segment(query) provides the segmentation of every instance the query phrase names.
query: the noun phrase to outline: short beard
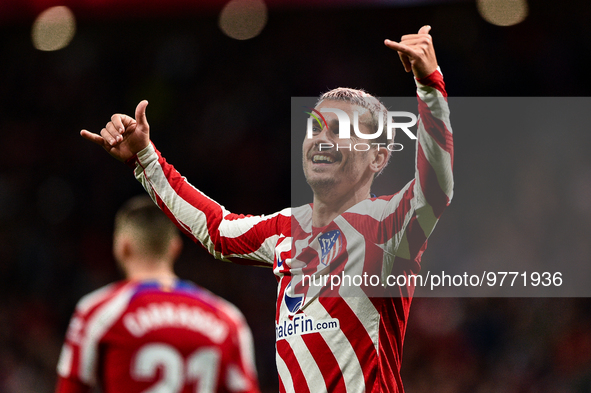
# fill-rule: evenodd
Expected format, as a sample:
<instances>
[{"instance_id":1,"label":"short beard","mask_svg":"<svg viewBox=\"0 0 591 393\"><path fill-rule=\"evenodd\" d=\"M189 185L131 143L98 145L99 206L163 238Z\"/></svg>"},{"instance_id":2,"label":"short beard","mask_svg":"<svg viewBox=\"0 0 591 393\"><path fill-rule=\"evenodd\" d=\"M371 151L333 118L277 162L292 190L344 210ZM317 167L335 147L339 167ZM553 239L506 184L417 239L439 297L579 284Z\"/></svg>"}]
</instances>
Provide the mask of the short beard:
<instances>
[{"instance_id":1,"label":"short beard","mask_svg":"<svg viewBox=\"0 0 591 393\"><path fill-rule=\"evenodd\" d=\"M331 178L319 179L309 179L306 175L306 180L307 182L315 193L319 192L322 193L327 190L333 187L336 183L335 179Z\"/></svg>"}]
</instances>

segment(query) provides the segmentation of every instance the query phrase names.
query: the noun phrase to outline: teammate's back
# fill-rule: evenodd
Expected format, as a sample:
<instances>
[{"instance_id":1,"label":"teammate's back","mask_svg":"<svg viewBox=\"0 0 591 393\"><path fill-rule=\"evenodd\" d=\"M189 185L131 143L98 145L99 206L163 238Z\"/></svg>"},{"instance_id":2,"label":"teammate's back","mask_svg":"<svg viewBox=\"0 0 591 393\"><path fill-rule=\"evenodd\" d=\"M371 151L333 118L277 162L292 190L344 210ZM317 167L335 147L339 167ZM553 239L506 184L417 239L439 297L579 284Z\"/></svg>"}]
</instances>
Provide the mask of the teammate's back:
<instances>
[{"instance_id":1,"label":"teammate's back","mask_svg":"<svg viewBox=\"0 0 591 393\"><path fill-rule=\"evenodd\" d=\"M162 392L258 392L253 362L252 343L249 331L240 312L231 304L189 282L178 281L168 288L155 281L122 281L102 288L86 296L79 302L69 327L58 369L60 380L58 392L81 391L72 385L100 385L105 393L120 392L128 393L149 391Z\"/></svg>"},{"instance_id":2,"label":"teammate's back","mask_svg":"<svg viewBox=\"0 0 591 393\"><path fill-rule=\"evenodd\" d=\"M251 333L241 312L230 303L188 281L180 281L173 272L173 265L183 245L175 227L151 200L146 196L130 200L118 213L115 222L113 249L115 256L127 279L116 282L88 294L79 301L70 323L58 365L57 393L75 393L88 392L94 386L100 387L103 393L171 393L258 392Z\"/></svg>"}]
</instances>

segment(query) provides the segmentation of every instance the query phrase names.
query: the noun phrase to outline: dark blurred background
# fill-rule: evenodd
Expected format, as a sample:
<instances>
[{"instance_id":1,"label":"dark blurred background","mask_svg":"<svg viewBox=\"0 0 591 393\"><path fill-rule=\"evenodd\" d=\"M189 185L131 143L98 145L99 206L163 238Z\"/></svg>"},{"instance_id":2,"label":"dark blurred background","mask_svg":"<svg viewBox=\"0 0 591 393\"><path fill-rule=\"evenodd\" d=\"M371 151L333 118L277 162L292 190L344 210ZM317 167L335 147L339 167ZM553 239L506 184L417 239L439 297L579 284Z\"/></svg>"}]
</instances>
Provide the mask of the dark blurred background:
<instances>
[{"instance_id":1,"label":"dark blurred background","mask_svg":"<svg viewBox=\"0 0 591 393\"><path fill-rule=\"evenodd\" d=\"M313 96L336 86L362 87L377 96L414 96L414 81L403 70L396 55L383 46L383 38L395 39L429 23L450 97L587 96L591 85L587 76L591 55L591 3L584 1L367 1L268 1L261 20L261 5L251 1L242 11L238 3L237 19L221 17L226 1L90 1L1 1L0 10L0 393L51 392L55 382L55 368L66 326L79 297L120 277L111 254L112 219L120 204L143 191L129 169L78 135L82 127L98 133L116 111L131 114L141 98L151 101L147 111L154 143L189 181L236 213L272 213L290 205L290 97ZM551 260L558 272L561 264L591 264L591 160L588 152L591 140L583 123L574 138L564 138L559 129L538 125L509 134L500 128L497 135L481 135L477 123L455 131L456 198L438 226L423 260L485 258L514 258L532 269L540 261ZM405 345L402 375L408 392L591 392L591 301L587 298L416 298L412 307ZM258 369L264 393L278 391L274 354L274 320L276 281L271 270L233 265L213 260L199 245L187 242L176 272L236 304L245 314L255 336ZM50 52L61 25L67 25L68 15L76 17L75 33L67 46ZM59 14L46 26L34 21L45 9L65 4L71 13ZM506 149L488 149L490 141L505 141ZM485 11L490 2L503 5L497 14ZM396 184L408 181L391 172Z\"/></svg>"}]
</instances>

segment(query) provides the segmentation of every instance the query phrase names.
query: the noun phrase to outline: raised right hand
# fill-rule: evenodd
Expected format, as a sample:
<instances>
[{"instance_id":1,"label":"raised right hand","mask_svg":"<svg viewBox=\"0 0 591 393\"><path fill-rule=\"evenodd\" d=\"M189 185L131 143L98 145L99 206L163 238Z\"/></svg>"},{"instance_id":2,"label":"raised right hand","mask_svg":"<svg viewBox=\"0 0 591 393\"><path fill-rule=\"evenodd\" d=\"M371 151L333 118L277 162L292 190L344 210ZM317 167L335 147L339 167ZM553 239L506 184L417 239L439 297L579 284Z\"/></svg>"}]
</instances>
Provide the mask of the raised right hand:
<instances>
[{"instance_id":1,"label":"raised right hand","mask_svg":"<svg viewBox=\"0 0 591 393\"><path fill-rule=\"evenodd\" d=\"M437 61L434 50L432 37L429 33L432 28L428 25L421 27L417 34L409 34L402 37L400 43L386 39L385 45L397 51L404 67L407 72L413 72L417 79L423 78L434 72L438 67Z\"/></svg>"},{"instance_id":2,"label":"raised right hand","mask_svg":"<svg viewBox=\"0 0 591 393\"><path fill-rule=\"evenodd\" d=\"M81 136L101 146L112 156L121 161L126 161L150 144L149 131L149 126L145 112L149 101L143 100L137 106L135 112L135 119L127 115L121 114L115 114L111 117L111 121L101 130L100 135L88 131L84 129L80 132Z\"/></svg>"}]
</instances>

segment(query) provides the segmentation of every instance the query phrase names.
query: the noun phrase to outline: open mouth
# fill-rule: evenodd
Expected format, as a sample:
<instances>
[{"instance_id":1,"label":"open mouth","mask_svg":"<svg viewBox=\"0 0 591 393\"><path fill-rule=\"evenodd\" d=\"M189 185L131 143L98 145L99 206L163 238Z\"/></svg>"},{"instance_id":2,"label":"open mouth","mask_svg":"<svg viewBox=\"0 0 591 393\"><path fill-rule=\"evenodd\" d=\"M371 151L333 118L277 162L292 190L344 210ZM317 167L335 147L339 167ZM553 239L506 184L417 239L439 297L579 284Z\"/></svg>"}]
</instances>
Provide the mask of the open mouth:
<instances>
[{"instance_id":1,"label":"open mouth","mask_svg":"<svg viewBox=\"0 0 591 393\"><path fill-rule=\"evenodd\" d=\"M315 154L312 158L312 162L316 164L331 164L336 162L336 159L329 155L323 154Z\"/></svg>"}]
</instances>

